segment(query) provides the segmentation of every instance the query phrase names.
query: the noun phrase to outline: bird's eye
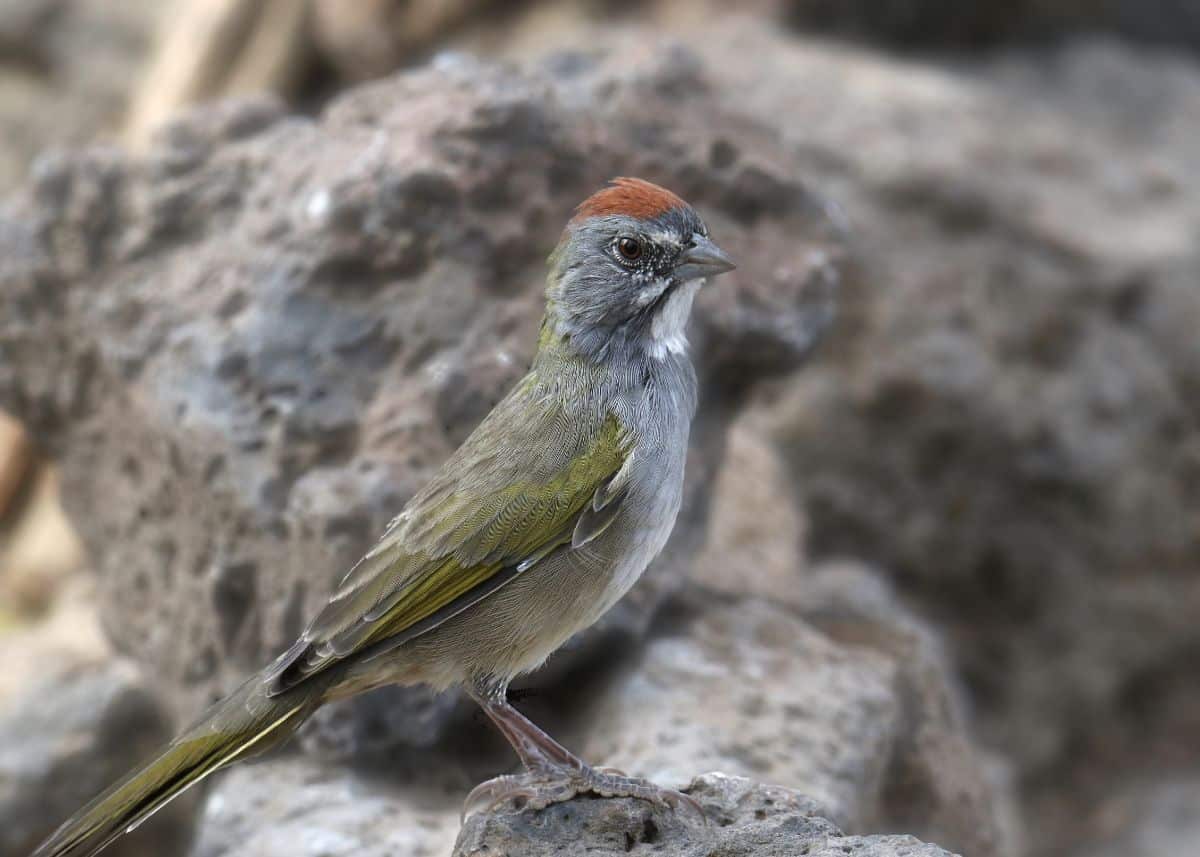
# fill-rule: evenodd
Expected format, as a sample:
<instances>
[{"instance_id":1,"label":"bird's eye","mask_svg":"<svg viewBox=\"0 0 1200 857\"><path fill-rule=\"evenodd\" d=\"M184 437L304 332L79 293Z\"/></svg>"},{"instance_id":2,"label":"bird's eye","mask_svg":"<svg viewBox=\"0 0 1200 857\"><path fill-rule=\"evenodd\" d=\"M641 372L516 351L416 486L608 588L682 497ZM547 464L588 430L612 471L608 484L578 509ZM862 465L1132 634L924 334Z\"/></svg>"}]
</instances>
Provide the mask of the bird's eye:
<instances>
[{"instance_id":1,"label":"bird's eye","mask_svg":"<svg viewBox=\"0 0 1200 857\"><path fill-rule=\"evenodd\" d=\"M642 243L635 238L627 236L620 237L616 244L617 252L624 261L631 262L637 261L643 255L643 250Z\"/></svg>"}]
</instances>

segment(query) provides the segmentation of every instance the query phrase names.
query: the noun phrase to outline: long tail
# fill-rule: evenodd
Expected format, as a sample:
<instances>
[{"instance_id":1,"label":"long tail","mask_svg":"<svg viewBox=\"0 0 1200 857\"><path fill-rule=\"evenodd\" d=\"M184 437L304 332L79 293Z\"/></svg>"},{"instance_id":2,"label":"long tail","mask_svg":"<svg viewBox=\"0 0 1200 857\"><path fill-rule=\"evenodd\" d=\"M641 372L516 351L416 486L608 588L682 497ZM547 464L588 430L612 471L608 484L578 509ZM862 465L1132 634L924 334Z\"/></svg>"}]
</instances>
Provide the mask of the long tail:
<instances>
[{"instance_id":1,"label":"long tail","mask_svg":"<svg viewBox=\"0 0 1200 857\"><path fill-rule=\"evenodd\" d=\"M171 743L158 757L101 794L67 821L35 851L32 857L91 857L122 834L131 831L183 791L220 768L275 746L290 736L320 703L323 683L307 683L276 697L267 696L263 675L255 675L229 697L213 706L200 721Z\"/></svg>"}]
</instances>

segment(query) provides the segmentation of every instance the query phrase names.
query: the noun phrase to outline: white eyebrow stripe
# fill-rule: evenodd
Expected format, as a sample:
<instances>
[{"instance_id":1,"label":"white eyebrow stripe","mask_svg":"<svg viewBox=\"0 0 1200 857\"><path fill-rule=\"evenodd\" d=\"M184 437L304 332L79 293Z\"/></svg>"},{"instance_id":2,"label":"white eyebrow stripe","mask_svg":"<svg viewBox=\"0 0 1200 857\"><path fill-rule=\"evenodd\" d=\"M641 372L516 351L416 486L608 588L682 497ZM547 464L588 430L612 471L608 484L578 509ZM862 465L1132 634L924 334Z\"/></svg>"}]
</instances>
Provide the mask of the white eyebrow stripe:
<instances>
[{"instance_id":1,"label":"white eyebrow stripe","mask_svg":"<svg viewBox=\"0 0 1200 857\"><path fill-rule=\"evenodd\" d=\"M674 247L680 247L681 245L674 233L667 231L655 231L646 233L646 237L656 244L673 246Z\"/></svg>"}]
</instances>

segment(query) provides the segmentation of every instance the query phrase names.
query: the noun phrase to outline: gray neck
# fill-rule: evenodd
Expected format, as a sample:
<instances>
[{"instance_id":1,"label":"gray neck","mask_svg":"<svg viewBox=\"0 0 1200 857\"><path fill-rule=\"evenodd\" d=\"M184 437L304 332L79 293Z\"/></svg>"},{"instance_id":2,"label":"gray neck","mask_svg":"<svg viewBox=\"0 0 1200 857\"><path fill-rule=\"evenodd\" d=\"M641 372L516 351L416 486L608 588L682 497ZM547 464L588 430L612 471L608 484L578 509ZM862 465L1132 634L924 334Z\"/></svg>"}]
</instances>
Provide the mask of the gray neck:
<instances>
[{"instance_id":1,"label":"gray neck","mask_svg":"<svg viewBox=\"0 0 1200 857\"><path fill-rule=\"evenodd\" d=\"M554 300L549 301L545 325L559 338L567 343L581 357L599 363L636 363L646 361L672 362L672 358L686 355L688 350L687 327L695 295L703 281L696 280L664 287L661 300L647 306L634 316L612 323L574 318Z\"/></svg>"},{"instance_id":2,"label":"gray neck","mask_svg":"<svg viewBox=\"0 0 1200 857\"><path fill-rule=\"evenodd\" d=\"M602 387L606 395L636 400L650 399L650 411L666 407L688 420L695 414L698 394L696 374L686 347L665 349L660 353L650 353L644 340L619 332L607 337L565 327L549 309L543 322L538 349L533 361L532 370L542 377L561 377L565 374L588 386L592 395L601 392L594 387Z\"/></svg>"}]
</instances>

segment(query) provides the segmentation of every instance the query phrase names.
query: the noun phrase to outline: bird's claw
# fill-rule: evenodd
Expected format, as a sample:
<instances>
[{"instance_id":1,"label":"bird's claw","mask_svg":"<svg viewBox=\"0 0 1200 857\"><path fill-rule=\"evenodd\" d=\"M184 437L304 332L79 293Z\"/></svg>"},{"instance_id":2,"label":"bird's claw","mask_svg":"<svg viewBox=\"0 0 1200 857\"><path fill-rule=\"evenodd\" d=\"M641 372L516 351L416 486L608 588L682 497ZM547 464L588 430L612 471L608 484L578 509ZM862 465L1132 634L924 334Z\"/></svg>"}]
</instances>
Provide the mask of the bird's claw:
<instances>
[{"instance_id":1,"label":"bird's claw","mask_svg":"<svg viewBox=\"0 0 1200 857\"><path fill-rule=\"evenodd\" d=\"M462 810L462 818L481 811L490 812L502 804L512 801L521 809L543 809L553 804L567 801L580 794L590 793L609 798L626 797L647 801L679 813L683 808L696 815L700 822L707 826L708 818L700 804L691 796L672 789L661 787L648 780L629 776L610 768L530 773L500 776L480 784L469 793Z\"/></svg>"},{"instance_id":2,"label":"bird's claw","mask_svg":"<svg viewBox=\"0 0 1200 857\"><path fill-rule=\"evenodd\" d=\"M544 779L527 774L505 775L485 781L474 788L465 799L461 814L460 821L473 814L480 812L489 813L504 803L512 802L520 809L543 809L551 804L568 800L578 793L569 781Z\"/></svg>"},{"instance_id":3,"label":"bird's claw","mask_svg":"<svg viewBox=\"0 0 1200 857\"><path fill-rule=\"evenodd\" d=\"M673 789L662 787L646 779L629 776L615 769L603 768L587 771L585 776L587 787L580 791L589 791L604 797L630 797L657 804L675 812L685 808L696 815L699 821L707 825L708 818L700 804L689 795Z\"/></svg>"}]
</instances>

